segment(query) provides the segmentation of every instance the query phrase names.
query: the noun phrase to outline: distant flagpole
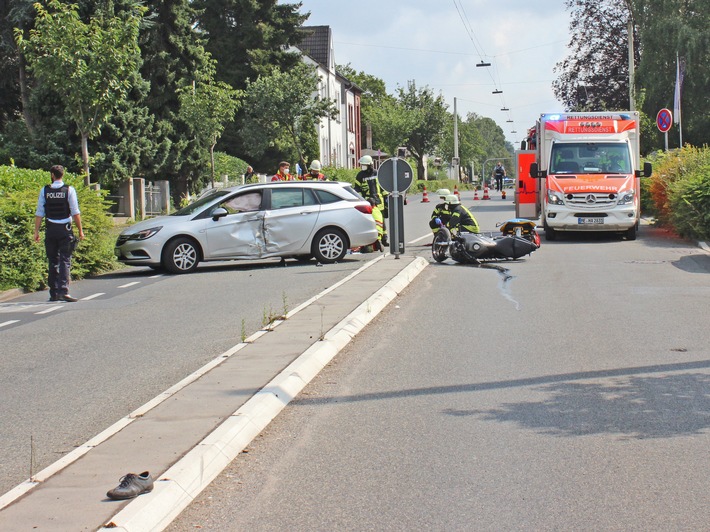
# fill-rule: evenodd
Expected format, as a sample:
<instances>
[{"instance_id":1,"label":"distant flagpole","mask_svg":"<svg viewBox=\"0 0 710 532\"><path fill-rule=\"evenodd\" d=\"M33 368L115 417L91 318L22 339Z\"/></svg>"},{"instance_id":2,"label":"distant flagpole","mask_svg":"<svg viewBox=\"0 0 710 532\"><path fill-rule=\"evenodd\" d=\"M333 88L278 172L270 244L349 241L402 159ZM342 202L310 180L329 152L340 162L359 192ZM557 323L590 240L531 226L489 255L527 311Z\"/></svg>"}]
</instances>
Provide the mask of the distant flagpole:
<instances>
[{"instance_id":1,"label":"distant flagpole","mask_svg":"<svg viewBox=\"0 0 710 532\"><path fill-rule=\"evenodd\" d=\"M681 104L681 97L684 72L684 68L681 68L681 63L677 52L676 56L677 67L675 88L674 101L674 123L678 124L679 130L679 137L680 147L683 147L682 136L682 127Z\"/></svg>"}]
</instances>

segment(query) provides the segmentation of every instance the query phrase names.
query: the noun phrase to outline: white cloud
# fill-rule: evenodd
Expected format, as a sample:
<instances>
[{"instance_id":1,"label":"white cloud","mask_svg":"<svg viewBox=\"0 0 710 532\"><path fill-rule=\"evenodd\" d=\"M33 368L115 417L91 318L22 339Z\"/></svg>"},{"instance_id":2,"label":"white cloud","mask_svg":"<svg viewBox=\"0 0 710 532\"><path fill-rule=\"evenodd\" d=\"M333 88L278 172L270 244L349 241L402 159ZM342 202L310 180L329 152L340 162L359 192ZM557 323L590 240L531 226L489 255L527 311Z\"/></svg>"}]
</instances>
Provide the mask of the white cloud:
<instances>
[{"instance_id":1,"label":"white cloud","mask_svg":"<svg viewBox=\"0 0 710 532\"><path fill-rule=\"evenodd\" d=\"M363 0L350 4L327 0L302 0L301 12L312 12L306 25L329 25L333 31L335 59L338 64L350 63L353 68L384 79L389 93L413 80L420 86L427 86L443 94L452 111L455 97L459 114L463 116L471 112L494 119L503 130L508 140L517 146L527 130L541 113L562 109L550 88L555 76L553 66L567 55L569 17L562 0L544 0L533 2L529 0L410 0L406 2ZM475 65L482 59L492 63L492 67L479 68ZM504 90L500 95L491 94L494 89Z\"/></svg>"}]
</instances>

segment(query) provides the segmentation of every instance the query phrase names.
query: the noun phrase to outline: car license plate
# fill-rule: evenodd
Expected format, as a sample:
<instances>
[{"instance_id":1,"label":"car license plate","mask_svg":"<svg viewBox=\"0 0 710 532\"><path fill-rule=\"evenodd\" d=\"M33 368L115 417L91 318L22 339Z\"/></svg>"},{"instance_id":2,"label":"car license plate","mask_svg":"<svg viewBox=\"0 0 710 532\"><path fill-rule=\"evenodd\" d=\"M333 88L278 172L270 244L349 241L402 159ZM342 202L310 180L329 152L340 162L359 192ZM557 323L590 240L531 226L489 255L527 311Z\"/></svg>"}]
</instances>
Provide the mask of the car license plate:
<instances>
[{"instance_id":1,"label":"car license plate","mask_svg":"<svg viewBox=\"0 0 710 532\"><path fill-rule=\"evenodd\" d=\"M578 224L604 224L604 218L595 218L585 217L581 217L579 218L578 219Z\"/></svg>"}]
</instances>

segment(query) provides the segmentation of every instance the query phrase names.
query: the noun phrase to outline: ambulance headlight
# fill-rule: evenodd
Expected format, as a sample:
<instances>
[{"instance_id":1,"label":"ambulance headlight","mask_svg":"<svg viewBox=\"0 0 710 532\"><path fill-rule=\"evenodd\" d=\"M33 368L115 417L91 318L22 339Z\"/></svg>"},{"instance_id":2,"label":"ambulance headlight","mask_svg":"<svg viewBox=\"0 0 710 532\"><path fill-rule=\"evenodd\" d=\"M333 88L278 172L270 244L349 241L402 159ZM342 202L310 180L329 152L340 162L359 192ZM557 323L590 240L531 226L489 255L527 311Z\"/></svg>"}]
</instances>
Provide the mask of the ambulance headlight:
<instances>
[{"instance_id":1,"label":"ambulance headlight","mask_svg":"<svg viewBox=\"0 0 710 532\"><path fill-rule=\"evenodd\" d=\"M547 194L548 198L548 202L549 204L558 205L562 205L564 202L564 196L559 192L548 190Z\"/></svg>"},{"instance_id":2,"label":"ambulance headlight","mask_svg":"<svg viewBox=\"0 0 710 532\"><path fill-rule=\"evenodd\" d=\"M633 203L635 195L635 191L633 190L627 190L629 191L624 191L619 194L619 199L617 204L620 205L624 205L628 204Z\"/></svg>"}]
</instances>

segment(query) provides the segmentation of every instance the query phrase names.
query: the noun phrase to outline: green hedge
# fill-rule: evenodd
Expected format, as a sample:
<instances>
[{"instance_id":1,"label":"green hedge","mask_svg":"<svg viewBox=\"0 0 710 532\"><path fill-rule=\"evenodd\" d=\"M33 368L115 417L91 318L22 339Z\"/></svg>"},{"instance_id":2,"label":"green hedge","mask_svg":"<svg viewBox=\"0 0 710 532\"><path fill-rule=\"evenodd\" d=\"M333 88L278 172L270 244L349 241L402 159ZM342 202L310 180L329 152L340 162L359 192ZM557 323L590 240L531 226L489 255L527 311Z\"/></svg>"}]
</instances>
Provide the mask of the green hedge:
<instances>
[{"instance_id":1,"label":"green hedge","mask_svg":"<svg viewBox=\"0 0 710 532\"><path fill-rule=\"evenodd\" d=\"M657 154L654 163L654 169L649 188L653 202L654 212L660 225L668 227L684 237L702 240L710 240L710 147L699 148L688 146L681 149Z\"/></svg>"},{"instance_id":2,"label":"green hedge","mask_svg":"<svg viewBox=\"0 0 710 532\"><path fill-rule=\"evenodd\" d=\"M47 284L47 265L43 242L44 223L40 243L36 244L33 238L35 213L40 189L51 181L48 171L18 169L10 166L0 166L0 289L21 288L32 291L45 288ZM76 176L67 174L64 181L76 188L80 207L85 239L79 243L72 262L72 278L77 279L113 269L118 266L113 253L114 237L111 231L113 224L111 217L107 214L110 203L105 199L106 192L92 190L84 186L83 181Z\"/></svg>"}]
</instances>

